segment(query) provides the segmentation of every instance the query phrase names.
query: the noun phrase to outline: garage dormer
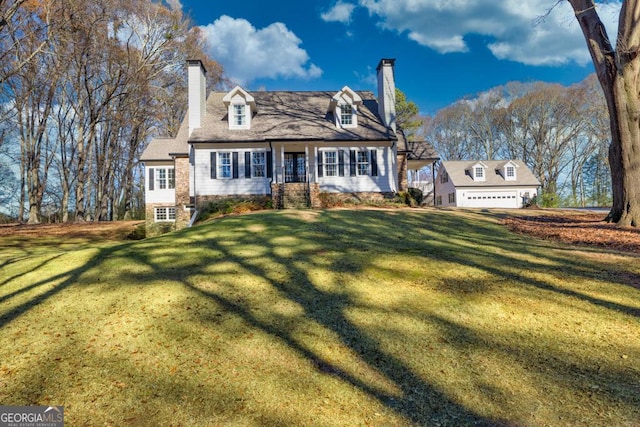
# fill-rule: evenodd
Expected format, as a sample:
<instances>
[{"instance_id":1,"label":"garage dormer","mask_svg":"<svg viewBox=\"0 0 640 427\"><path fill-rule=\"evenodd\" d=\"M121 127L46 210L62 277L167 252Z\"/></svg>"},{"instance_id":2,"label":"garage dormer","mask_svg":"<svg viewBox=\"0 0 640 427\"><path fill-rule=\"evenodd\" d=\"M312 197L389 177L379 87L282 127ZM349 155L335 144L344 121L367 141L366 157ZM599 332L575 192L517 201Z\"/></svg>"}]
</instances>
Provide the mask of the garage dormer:
<instances>
[{"instance_id":1,"label":"garage dormer","mask_svg":"<svg viewBox=\"0 0 640 427\"><path fill-rule=\"evenodd\" d=\"M331 98L329 110L333 115L335 119L335 126L342 128L353 128L357 127L357 112L362 103L362 98L354 91L347 86L344 86L341 91L338 92Z\"/></svg>"},{"instance_id":2,"label":"garage dormer","mask_svg":"<svg viewBox=\"0 0 640 427\"><path fill-rule=\"evenodd\" d=\"M518 166L514 161L509 160L503 164L500 168L496 170L496 173L501 174L505 181L517 181L517 170Z\"/></svg>"},{"instance_id":3,"label":"garage dormer","mask_svg":"<svg viewBox=\"0 0 640 427\"><path fill-rule=\"evenodd\" d=\"M253 96L239 86L236 86L223 97L223 101L227 108L229 129L250 129L252 116L257 110L255 100Z\"/></svg>"},{"instance_id":4,"label":"garage dormer","mask_svg":"<svg viewBox=\"0 0 640 427\"><path fill-rule=\"evenodd\" d=\"M486 180L487 170L487 165L482 162L477 162L472 165L469 169L469 173L472 179L477 182L482 182Z\"/></svg>"}]
</instances>

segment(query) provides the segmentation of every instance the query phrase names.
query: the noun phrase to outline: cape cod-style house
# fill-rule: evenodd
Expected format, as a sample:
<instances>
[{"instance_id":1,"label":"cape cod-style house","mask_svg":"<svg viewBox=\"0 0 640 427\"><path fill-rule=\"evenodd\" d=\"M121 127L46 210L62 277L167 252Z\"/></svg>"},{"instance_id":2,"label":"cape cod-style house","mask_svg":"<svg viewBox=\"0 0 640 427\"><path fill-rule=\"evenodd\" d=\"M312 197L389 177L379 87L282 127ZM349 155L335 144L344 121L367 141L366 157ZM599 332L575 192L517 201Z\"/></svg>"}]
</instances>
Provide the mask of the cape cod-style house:
<instances>
[{"instance_id":1,"label":"cape cod-style house","mask_svg":"<svg viewBox=\"0 0 640 427\"><path fill-rule=\"evenodd\" d=\"M176 137L169 139L153 139L140 158L145 163L145 196L147 225L157 222L172 222L177 229L186 226L199 206L214 199L231 198L272 197L274 207L285 207L299 203L312 208L320 207L319 195L323 192L331 193L337 197L356 197L360 199L382 198L407 189L407 170L419 169L438 160L436 153L428 144L408 144L404 134L396 128L394 59L382 59L377 67L378 97L369 91L355 91L346 86L336 91L262 91L250 92L238 86L227 92L212 92L206 97L206 71L199 60L188 60L188 111Z\"/></svg>"},{"instance_id":2,"label":"cape cod-style house","mask_svg":"<svg viewBox=\"0 0 640 427\"><path fill-rule=\"evenodd\" d=\"M498 161L444 161L440 164L435 181L435 206L441 206L483 208L522 208L538 194L540 183L527 166L521 160L502 160Z\"/></svg>"}]
</instances>

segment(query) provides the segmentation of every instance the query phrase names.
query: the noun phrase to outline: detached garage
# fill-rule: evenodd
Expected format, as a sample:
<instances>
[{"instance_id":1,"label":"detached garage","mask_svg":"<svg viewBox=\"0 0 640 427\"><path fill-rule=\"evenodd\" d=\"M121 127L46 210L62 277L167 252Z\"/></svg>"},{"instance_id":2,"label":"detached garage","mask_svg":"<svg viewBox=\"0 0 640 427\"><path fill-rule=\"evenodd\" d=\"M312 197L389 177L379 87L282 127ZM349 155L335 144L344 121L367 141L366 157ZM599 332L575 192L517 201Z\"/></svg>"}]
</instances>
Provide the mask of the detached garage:
<instances>
[{"instance_id":1,"label":"detached garage","mask_svg":"<svg viewBox=\"0 0 640 427\"><path fill-rule=\"evenodd\" d=\"M478 208L521 208L537 195L540 183L523 162L515 160L501 161L443 161L439 167L435 185L435 206L448 206Z\"/></svg>"}]
</instances>

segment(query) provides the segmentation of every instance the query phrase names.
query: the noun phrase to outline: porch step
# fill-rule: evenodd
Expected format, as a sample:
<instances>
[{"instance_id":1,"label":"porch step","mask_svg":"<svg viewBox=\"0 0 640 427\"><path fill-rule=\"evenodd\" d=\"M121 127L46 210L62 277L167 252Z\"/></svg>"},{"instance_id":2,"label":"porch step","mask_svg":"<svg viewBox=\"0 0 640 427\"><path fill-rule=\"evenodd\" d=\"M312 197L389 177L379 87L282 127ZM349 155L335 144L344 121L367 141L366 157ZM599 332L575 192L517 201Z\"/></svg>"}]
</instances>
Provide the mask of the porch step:
<instances>
[{"instance_id":1,"label":"porch step","mask_svg":"<svg viewBox=\"0 0 640 427\"><path fill-rule=\"evenodd\" d=\"M289 183L285 185L283 197L283 208L309 208L309 196L307 187L307 183Z\"/></svg>"}]
</instances>

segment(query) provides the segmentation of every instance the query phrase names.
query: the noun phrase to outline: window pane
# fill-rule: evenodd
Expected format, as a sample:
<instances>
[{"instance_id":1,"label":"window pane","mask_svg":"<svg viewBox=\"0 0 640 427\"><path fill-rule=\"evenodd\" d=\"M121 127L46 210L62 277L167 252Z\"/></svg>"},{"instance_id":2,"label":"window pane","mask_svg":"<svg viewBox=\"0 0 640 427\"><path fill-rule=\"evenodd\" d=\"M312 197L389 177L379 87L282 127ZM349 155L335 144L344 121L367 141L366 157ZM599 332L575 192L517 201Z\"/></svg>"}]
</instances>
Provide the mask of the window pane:
<instances>
[{"instance_id":1,"label":"window pane","mask_svg":"<svg viewBox=\"0 0 640 427\"><path fill-rule=\"evenodd\" d=\"M176 218L176 211L175 207L172 207L167 209L168 211L168 215L167 215L169 220L175 220Z\"/></svg>"},{"instance_id":2,"label":"window pane","mask_svg":"<svg viewBox=\"0 0 640 427\"><path fill-rule=\"evenodd\" d=\"M507 177L514 177L515 175L515 171L514 167L507 167Z\"/></svg>"},{"instance_id":3,"label":"window pane","mask_svg":"<svg viewBox=\"0 0 640 427\"><path fill-rule=\"evenodd\" d=\"M218 176L221 178L231 178L232 174L231 153L229 152L218 153Z\"/></svg>"},{"instance_id":4,"label":"window pane","mask_svg":"<svg viewBox=\"0 0 640 427\"><path fill-rule=\"evenodd\" d=\"M359 151L361 152L357 152L357 174L360 175L368 175L369 173L369 161L368 154L370 154L366 151Z\"/></svg>"},{"instance_id":5,"label":"window pane","mask_svg":"<svg viewBox=\"0 0 640 427\"><path fill-rule=\"evenodd\" d=\"M341 112L341 124L345 125L349 125L353 123L353 118L352 120L353 113L352 106L349 104L345 104L340 106Z\"/></svg>"},{"instance_id":6,"label":"window pane","mask_svg":"<svg viewBox=\"0 0 640 427\"><path fill-rule=\"evenodd\" d=\"M246 122L245 109L245 105L234 105L234 121L235 125L240 126L244 125Z\"/></svg>"},{"instance_id":7,"label":"window pane","mask_svg":"<svg viewBox=\"0 0 640 427\"><path fill-rule=\"evenodd\" d=\"M166 208L156 208L156 221L166 221L167 219L167 213Z\"/></svg>"},{"instance_id":8,"label":"window pane","mask_svg":"<svg viewBox=\"0 0 640 427\"><path fill-rule=\"evenodd\" d=\"M266 177L266 154L263 152L253 152L252 155L252 175L255 177Z\"/></svg>"},{"instance_id":9,"label":"window pane","mask_svg":"<svg viewBox=\"0 0 640 427\"><path fill-rule=\"evenodd\" d=\"M175 170L170 168L171 169L167 169L168 181L168 188L170 189L174 189L175 187Z\"/></svg>"},{"instance_id":10,"label":"window pane","mask_svg":"<svg viewBox=\"0 0 640 427\"><path fill-rule=\"evenodd\" d=\"M325 176L337 176L337 152L333 151L324 152L325 160Z\"/></svg>"},{"instance_id":11,"label":"window pane","mask_svg":"<svg viewBox=\"0 0 640 427\"><path fill-rule=\"evenodd\" d=\"M166 169L157 169L157 180L158 188L161 189L166 189L167 187L166 173Z\"/></svg>"},{"instance_id":12,"label":"window pane","mask_svg":"<svg viewBox=\"0 0 640 427\"><path fill-rule=\"evenodd\" d=\"M482 167L478 167L476 168L475 169L475 177L480 178L482 178L484 176L483 173L483 169Z\"/></svg>"}]
</instances>

